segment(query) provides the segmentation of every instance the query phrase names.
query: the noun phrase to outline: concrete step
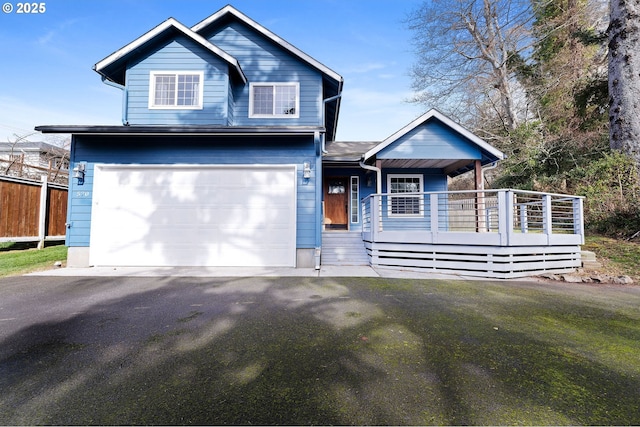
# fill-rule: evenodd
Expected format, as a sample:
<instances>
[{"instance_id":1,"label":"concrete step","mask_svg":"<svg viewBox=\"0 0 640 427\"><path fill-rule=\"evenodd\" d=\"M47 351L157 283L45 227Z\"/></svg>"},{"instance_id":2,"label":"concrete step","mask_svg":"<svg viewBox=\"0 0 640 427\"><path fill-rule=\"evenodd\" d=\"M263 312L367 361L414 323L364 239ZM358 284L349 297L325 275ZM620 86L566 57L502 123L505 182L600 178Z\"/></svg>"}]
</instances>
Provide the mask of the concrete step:
<instances>
[{"instance_id":1,"label":"concrete step","mask_svg":"<svg viewBox=\"0 0 640 427\"><path fill-rule=\"evenodd\" d=\"M369 257L364 246L360 233L344 232L324 232L322 236L323 240L321 263L324 265L369 265Z\"/></svg>"},{"instance_id":2,"label":"concrete step","mask_svg":"<svg viewBox=\"0 0 640 427\"><path fill-rule=\"evenodd\" d=\"M581 259L583 268L592 270L597 269L602 267L601 263L597 261L595 253L590 251L581 251Z\"/></svg>"}]
</instances>

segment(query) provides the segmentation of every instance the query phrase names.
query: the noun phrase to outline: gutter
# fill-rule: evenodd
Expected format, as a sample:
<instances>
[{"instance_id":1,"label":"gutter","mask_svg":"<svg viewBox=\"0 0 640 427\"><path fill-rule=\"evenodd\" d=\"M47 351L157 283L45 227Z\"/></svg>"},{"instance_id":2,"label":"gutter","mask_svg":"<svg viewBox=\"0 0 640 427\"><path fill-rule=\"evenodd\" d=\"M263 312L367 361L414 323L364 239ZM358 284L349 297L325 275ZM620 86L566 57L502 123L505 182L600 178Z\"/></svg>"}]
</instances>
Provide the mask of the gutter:
<instances>
[{"instance_id":1,"label":"gutter","mask_svg":"<svg viewBox=\"0 0 640 427\"><path fill-rule=\"evenodd\" d=\"M376 188L377 194L382 194L382 178L381 169L377 167L364 164L364 160L360 160L359 164L361 168L368 170L370 170L376 172Z\"/></svg>"},{"instance_id":2,"label":"gutter","mask_svg":"<svg viewBox=\"0 0 640 427\"><path fill-rule=\"evenodd\" d=\"M127 114L128 93L128 89L124 86L109 80L104 76L101 76L102 82L107 85L119 89L123 91L122 112L122 122L124 126L129 126Z\"/></svg>"}]
</instances>

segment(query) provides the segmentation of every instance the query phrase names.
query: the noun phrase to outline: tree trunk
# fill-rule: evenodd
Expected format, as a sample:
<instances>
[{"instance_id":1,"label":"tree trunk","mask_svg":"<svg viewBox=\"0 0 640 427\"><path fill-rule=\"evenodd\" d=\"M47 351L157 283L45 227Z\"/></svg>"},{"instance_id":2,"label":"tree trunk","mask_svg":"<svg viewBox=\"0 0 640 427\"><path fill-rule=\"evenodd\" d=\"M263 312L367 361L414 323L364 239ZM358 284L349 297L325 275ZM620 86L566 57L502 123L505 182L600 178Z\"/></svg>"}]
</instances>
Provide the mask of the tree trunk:
<instances>
[{"instance_id":1,"label":"tree trunk","mask_svg":"<svg viewBox=\"0 0 640 427\"><path fill-rule=\"evenodd\" d=\"M640 169L640 0L610 0L609 49L609 99L610 111L609 115L610 125L610 147L628 154L633 157Z\"/></svg>"}]
</instances>

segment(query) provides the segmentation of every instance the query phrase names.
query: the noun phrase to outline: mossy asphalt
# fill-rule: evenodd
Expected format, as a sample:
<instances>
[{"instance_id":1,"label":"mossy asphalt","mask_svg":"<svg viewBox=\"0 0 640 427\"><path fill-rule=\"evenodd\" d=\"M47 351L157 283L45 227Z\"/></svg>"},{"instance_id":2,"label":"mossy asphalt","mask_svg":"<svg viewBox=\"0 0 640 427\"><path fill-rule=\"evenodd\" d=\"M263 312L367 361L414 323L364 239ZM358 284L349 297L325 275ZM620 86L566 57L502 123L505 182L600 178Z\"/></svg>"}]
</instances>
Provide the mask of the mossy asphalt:
<instances>
[{"instance_id":1,"label":"mossy asphalt","mask_svg":"<svg viewBox=\"0 0 640 427\"><path fill-rule=\"evenodd\" d=\"M20 276L0 279L0 425L139 425L360 424L393 425L457 424L494 425L625 425L640 424L640 358L640 287L580 285L518 281L480 281L341 277L73 277Z\"/></svg>"}]
</instances>

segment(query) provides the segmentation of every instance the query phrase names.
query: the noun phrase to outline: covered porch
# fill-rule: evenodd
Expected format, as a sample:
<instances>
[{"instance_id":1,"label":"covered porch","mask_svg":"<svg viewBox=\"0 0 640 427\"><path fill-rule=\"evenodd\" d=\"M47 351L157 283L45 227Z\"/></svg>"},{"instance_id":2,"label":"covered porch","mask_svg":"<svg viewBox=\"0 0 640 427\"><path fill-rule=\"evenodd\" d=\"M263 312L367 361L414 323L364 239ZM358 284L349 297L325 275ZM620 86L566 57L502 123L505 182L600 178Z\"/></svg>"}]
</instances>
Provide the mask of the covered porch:
<instances>
[{"instance_id":1,"label":"covered porch","mask_svg":"<svg viewBox=\"0 0 640 427\"><path fill-rule=\"evenodd\" d=\"M547 272L567 272L581 266L580 245L584 244L583 202L581 197L510 189L485 189L485 172L506 157L502 152L436 110L431 110L381 142L330 143L323 158L323 175L325 182L323 223L328 234L335 229L336 210L342 212L342 230L360 234L371 266L388 268L428 270L444 273L496 278L525 277ZM468 173L473 175L472 191L449 191L449 179Z\"/></svg>"},{"instance_id":2,"label":"covered porch","mask_svg":"<svg viewBox=\"0 0 640 427\"><path fill-rule=\"evenodd\" d=\"M577 196L506 189L494 190L457 191L373 194L363 199L361 207L363 221L362 236L373 267L411 269L425 269L464 275L501 278L525 277L548 272L566 272L581 266L580 247L584 242L583 207L582 198Z\"/></svg>"}]
</instances>

